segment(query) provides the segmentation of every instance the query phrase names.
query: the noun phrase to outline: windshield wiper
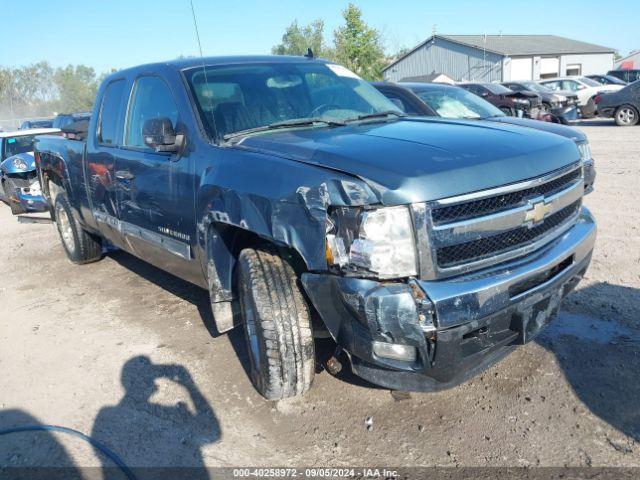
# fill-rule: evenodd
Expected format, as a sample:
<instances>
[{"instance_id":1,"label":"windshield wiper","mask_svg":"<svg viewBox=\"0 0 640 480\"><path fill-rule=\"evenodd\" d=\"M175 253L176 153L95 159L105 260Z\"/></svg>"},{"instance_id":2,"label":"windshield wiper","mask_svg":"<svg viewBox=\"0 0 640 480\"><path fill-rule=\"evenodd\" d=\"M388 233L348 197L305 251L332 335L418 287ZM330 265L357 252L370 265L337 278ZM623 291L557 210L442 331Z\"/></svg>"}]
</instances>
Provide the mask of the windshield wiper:
<instances>
[{"instance_id":1,"label":"windshield wiper","mask_svg":"<svg viewBox=\"0 0 640 480\"><path fill-rule=\"evenodd\" d=\"M386 111L377 112L371 113L358 115L357 117L345 120L345 122L352 122L369 119L378 118L388 117L389 115L393 115L400 118L408 116L406 114L393 110L388 110Z\"/></svg>"},{"instance_id":2,"label":"windshield wiper","mask_svg":"<svg viewBox=\"0 0 640 480\"><path fill-rule=\"evenodd\" d=\"M316 124L323 124L329 126L343 126L347 124L344 121L324 119L315 117L310 117L308 118L302 118L276 122L266 125L258 127L242 130L224 135L223 140L227 141L234 138L272 130L302 126L312 126Z\"/></svg>"}]
</instances>

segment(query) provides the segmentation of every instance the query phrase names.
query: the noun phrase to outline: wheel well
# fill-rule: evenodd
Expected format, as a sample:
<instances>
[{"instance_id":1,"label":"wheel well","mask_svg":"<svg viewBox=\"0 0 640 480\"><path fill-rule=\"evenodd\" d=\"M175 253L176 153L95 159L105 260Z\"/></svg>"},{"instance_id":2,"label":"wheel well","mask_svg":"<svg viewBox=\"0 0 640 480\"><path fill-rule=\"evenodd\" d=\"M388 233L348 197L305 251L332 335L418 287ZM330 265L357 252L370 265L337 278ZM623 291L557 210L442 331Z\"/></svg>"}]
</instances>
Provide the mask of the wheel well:
<instances>
[{"instance_id":1,"label":"wheel well","mask_svg":"<svg viewBox=\"0 0 640 480\"><path fill-rule=\"evenodd\" d=\"M212 230L218 233L232 257L237 260L242 250L248 248L271 247L277 249L282 256L290 263L294 270L299 275L309 270L303 258L298 251L291 247L276 242L271 239L265 238L253 232L227 224L214 223L209 226L210 231L208 237L209 238ZM208 250L207 254L211 253Z\"/></svg>"},{"instance_id":2,"label":"wheel well","mask_svg":"<svg viewBox=\"0 0 640 480\"><path fill-rule=\"evenodd\" d=\"M627 103L623 104L622 104L616 108L616 112L620 109L626 107L632 108L636 113L639 111L638 108L631 104L625 104Z\"/></svg>"},{"instance_id":3,"label":"wheel well","mask_svg":"<svg viewBox=\"0 0 640 480\"><path fill-rule=\"evenodd\" d=\"M248 248L259 248L269 247L277 249L280 254L292 267L298 277L307 270L307 266L300 254L294 249L277 243L246 230L227 224L213 223L207 228L205 253L205 271L210 290L212 306L217 329L221 332L229 330L238 320L231 320L239 312L237 303L238 295L237 268L239 255L242 250Z\"/></svg>"}]
</instances>

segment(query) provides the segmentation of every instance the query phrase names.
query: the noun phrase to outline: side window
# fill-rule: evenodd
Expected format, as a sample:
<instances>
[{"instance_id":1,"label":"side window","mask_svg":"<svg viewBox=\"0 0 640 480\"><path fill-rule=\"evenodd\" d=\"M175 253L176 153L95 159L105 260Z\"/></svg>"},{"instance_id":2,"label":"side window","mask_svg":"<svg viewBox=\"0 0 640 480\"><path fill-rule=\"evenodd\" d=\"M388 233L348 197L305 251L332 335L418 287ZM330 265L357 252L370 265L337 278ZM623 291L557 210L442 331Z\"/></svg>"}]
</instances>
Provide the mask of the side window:
<instances>
[{"instance_id":1,"label":"side window","mask_svg":"<svg viewBox=\"0 0 640 480\"><path fill-rule=\"evenodd\" d=\"M574 81L566 80L564 81L563 82L563 89L572 91L576 91L580 89L580 84Z\"/></svg>"},{"instance_id":2,"label":"side window","mask_svg":"<svg viewBox=\"0 0 640 480\"><path fill-rule=\"evenodd\" d=\"M553 90L560 90L560 85L558 81L554 81L550 82L543 82L542 84L546 87Z\"/></svg>"},{"instance_id":3,"label":"side window","mask_svg":"<svg viewBox=\"0 0 640 480\"><path fill-rule=\"evenodd\" d=\"M120 115L120 109L122 102L122 96L125 84L124 80L116 80L108 85L103 96L99 117L97 136L98 143L106 145L115 145L117 141L117 134Z\"/></svg>"},{"instance_id":4,"label":"side window","mask_svg":"<svg viewBox=\"0 0 640 480\"><path fill-rule=\"evenodd\" d=\"M159 77L155 76L146 76L138 79L134 85L133 92L128 111L124 144L131 147L149 149L144 143L143 139L142 130L145 122L150 119L164 117L169 119L175 131L178 117L178 109L175 103L171 92L166 82Z\"/></svg>"}]
</instances>

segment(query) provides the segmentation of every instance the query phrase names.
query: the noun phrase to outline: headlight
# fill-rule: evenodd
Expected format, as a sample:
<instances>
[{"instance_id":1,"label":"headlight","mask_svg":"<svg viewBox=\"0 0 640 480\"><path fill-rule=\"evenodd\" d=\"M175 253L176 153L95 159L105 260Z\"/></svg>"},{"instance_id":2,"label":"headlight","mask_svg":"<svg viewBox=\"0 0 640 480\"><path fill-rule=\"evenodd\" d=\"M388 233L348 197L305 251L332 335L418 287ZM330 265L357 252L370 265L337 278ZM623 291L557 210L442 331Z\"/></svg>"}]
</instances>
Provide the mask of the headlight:
<instances>
[{"instance_id":1,"label":"headlight","mask_svg":"<svg viewBox=\"0 0 640 480\"><path fill-rule=\"evenodd\" d=\"M407 206L398 206L359 211L351 208L337 209L332 216L333 225L327 236L327 259L329 264L338 266L351 272L372 274L380 278L397 278L417 275L417 255L413 227L410 212Z\"/></svg>"},{"instance_id":2,"label":"headlight","mask_svg":"<svg viewBox=\"0 0 640 480\"><path fill-rule=\"evenodd\" d=\"M16 158L12 160L13 167L20 170L26 170L28 167L26 163L20 158Z\"/></svg>"},{"instance_id":3,"label":"headlight","mask_svg":"<svg viewBox=\"0 0 640 480\"><path fill-rule=\"evenodd\" d=\"M577 146L580 153L580 157L583 163L588 160L592 159L589 145L588 141L583 142L577 143Z\"/></svg>"}]
</instances>

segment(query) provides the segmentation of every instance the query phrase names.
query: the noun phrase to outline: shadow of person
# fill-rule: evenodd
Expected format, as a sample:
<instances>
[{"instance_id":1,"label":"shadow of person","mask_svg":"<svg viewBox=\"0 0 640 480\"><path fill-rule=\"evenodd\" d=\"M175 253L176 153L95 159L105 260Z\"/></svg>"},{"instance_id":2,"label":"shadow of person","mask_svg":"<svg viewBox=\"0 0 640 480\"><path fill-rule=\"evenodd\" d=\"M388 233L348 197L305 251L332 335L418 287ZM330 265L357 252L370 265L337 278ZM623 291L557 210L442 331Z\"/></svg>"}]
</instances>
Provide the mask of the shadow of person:
<instances>
[{"instance_id":1,"label":"shadow of person","mask_svg":"<svg viewBox=\"0 0 640 480\"><path fill-rule=\"evenodd\" d=\"M536 339L539 344L556 355L559 364L575 393L589 410L612 426L635 440L640 440L640 383L638 379L640 362L640 289L604 283L597 283L576 291L565 302L565 308ZM609 440L612 447L624 453L628 447Z\"/></svg>"},{"instance_id":2,"label":"shadow of person","mask_svg":"<svg viewBox=\"0 0 640 480\"><path fill-rule=\"evenodd\" d=\"M0 478L7 479L17 478L52 479L83 479L83 475L75 465L64 446L59 442L51 431L39 430L37 431L25 431L0 434ZM0 410L0 431L12 430L18 427L34 426L39 427L43 426L39 421L29 414L21 410L15 409Z\"/></svg>"},{"instance_id":3,"label":"shadow of person","mask_svg":"<svg viewBox=\"0 0 640 480\"><path fill-rule=\"evenodd\" d=\"M102 408L95 419L92 434L93 438L117 451L126 464L141 478L150 477L149 472L155 471L159 478L163 477L162 469L173 469L172 478L180 477L180 470L188 471L188 479L209 479L202 454L201 448L218 440L221 434L220 427L213 410L199 390L185 367L175 364L154 364L147 356L137 356L128 360L122 368L121 381L126 393L117 405ZM123 478L109 461L101 457L105 479Z\"/></svg>"}]
</instances>

